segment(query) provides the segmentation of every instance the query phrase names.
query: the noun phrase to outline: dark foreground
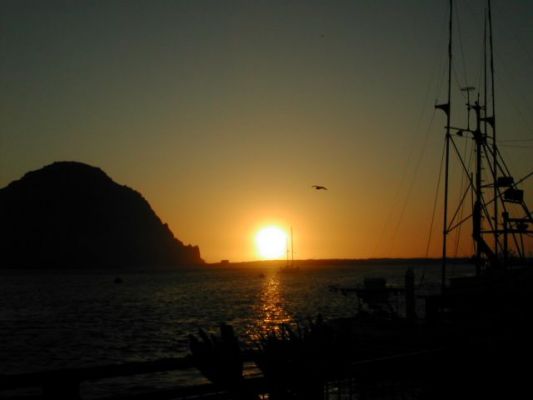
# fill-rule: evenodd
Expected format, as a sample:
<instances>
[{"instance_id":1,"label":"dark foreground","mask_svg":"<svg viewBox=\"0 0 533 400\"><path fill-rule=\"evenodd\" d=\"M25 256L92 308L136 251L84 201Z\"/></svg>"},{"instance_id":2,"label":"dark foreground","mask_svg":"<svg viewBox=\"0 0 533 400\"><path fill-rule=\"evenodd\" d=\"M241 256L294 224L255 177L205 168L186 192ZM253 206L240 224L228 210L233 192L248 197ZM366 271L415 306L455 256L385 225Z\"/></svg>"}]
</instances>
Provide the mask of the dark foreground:
<instances>
[{"instance_id":1,"label":"dark foreground","mask_svg":"<svg viewBox=\"0 0 533 400\"><path fill-rule=\"evenodd\" d=\"M167 390L148 390L140 387L118 393L106 393L107 399L288 399L431 399L516 398L520 394L529 392L528 365L532 354L530 316L533 305L533 273L530 268L489 276L455 279L442 294L425 296L426 312L423 318L417 318L416 313L390 314L380 302L392 288L376 285L376 280L357 295L367 299L369 308L363 308L355 317L323 320L320 316L303 324L283 325L259 336L245 349L230 325L222 324L218 335L201 331L196 335L189 335L190 354L186 357L85 368L56 370L43 373L0 375L0 391L2 398L23 399L84 399L82 387L111 378L153 374L169 371L199 371L210 383L195 384L192 379ZM392 290L404 297L406 306L415 293L408 288L412 274L406 274L405 287Z\"/></svg>"},{"instance_id":2,"label":"dark foreground","mask_svg":"<svg viewBox=\"0 0 533 400\"><path fill-rule=\"evenodd\" d=\"M368 399L434 399L515 398L529 394L528 365L532 353L527 330L516 336L516 331L468 323L451 326L437 324L433 327L405 324L405 321L385 322L376 328L354 319L324 323L315 321L300 330L288 330L262 338L257 349L242 352L236 345L235 337L223 328L220 336L198 336L191 341L192 354L187 357L98 367L60 370L34 374L6 375L0 377L0 392L4 399L81 399L80 387L104 379L177 370L200 370L211 383L177 386L170 389L154 391L139 390L135 393L111 395L106 399ZM255 373L248 372L250 365L255 367ZM247 365L248 373L243 374L243 365ZM488 335L484 329L493 329Z\"/></svg>"}]
</instances>

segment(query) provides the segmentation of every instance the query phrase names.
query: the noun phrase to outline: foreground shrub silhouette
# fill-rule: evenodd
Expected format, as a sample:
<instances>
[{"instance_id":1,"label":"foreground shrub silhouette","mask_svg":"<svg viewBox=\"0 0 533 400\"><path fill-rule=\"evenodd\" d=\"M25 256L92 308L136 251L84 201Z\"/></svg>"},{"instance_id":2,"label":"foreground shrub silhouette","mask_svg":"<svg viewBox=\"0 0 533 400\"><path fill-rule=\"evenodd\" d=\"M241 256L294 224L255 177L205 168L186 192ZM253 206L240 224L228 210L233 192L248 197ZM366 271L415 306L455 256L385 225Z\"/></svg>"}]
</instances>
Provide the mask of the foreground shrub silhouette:
<instances>
[{"instance_id":1,"label":"foreground shrub silhouette","mask_svg":"<svg viewBox=\"0 0 533 400\"><path fill-rule=\"evenodd\" d=\"M243 361L242 354L237 337L236 337L232 326L223 323L219 325L220 331L220 336L209 334L202 330L198 331L198 338L194 335L189 335L190 348L194 364L202 374L214 384L223 389L230 391L236 398L244 400L256 399L257 397L248 391L244 382L243 373Z\"/></svg>"},{"instance_id":2,"label":"foreground shrub silhouette","mask_svg":"<svg viewBox=\"0 0 533 400\"><path fill-rule=\"evenodd\" d=\"M261 336L256 343L258 349L255 354L256 363L263 373L271 392L271 399L323 399L324 385L328 378L336 375L341 371L346 360L346 341L340 336L338 331L334 329L319 316L314 320L310 319L306 325L298 324L294 328L288 325L284 325Z\"/></svg>"}]
</instances>

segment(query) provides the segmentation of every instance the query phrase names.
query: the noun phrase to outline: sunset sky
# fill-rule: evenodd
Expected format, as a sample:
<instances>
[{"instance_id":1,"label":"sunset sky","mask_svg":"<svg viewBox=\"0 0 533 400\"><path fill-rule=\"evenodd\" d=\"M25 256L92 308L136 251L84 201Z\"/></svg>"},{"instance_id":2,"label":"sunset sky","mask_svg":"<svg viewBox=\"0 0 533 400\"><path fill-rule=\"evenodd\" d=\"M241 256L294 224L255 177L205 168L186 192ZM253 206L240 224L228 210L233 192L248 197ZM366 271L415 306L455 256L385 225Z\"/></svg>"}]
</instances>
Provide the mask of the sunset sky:
<instances>
[{"instance_id":1,"label":"sunset sky","mask_svg":"<svg viewBox=\"0 0 533 400\"><path fill-rule=\"evenodd\" d=\"M53 161L74 160L102 168L110 177L141 192L158 215L184 243L200 245L202 257L208 262L254 260L260 257L253 240L257 231L268 224L294 230L294 258L425 257L444 137L445 115L432 109L436 101L445 101L448 0L202 1L50 1L0 0L0 187ZM517 180L533 170L533 2L528 0L495 0L493 5L498 133L506 159ZM454 89L469 85L481 87L484 0L457 1ZM437 213L429 256L440 255L441 216ZM467 229L457 255L471 254ZM524 187L531 206L533 198L533 178ZM456 91L454 96L457 116L465 99ZM315 184L327 186L328 190L313 190ZM462 125L465 118L457 118L454 125Z\"/></svg>"}]
</instances>

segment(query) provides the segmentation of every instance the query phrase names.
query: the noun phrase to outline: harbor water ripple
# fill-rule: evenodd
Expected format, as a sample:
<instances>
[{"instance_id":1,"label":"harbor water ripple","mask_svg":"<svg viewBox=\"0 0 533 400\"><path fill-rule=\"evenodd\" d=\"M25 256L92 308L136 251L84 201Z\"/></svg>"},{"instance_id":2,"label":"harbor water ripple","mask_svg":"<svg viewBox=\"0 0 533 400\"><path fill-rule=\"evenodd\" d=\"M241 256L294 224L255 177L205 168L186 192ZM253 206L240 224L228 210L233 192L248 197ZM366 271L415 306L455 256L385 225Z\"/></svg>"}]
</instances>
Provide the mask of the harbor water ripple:
<instances>
[{"instance_id":1,"label":"harbor water ripple","mask_svg":"<svg viewBox=\"0 0 533 400\"><path fill-rule=\"evenodd\" d=\"M358 301L352 296L343 296L328 289L333 285L352 286L369 276L386 276L391 284L401 284L405 270L410 265L401 263L387 266L369 265L327 266L288 273L279 273L273 268L255 268L217 269L213 267L196 270L183 270L172 272L122 272L54 272L0 271L0 374L9 374L42 371L61 368L92 366L184 356L188 353L188 334L195 333L200 329L215 330L220 322L232 324L243 342L248 345L254 336L281 323L290 323L321 314L327 318L348 317L355 313ZM438 276L438 268L434 266L414 265L415 273L419 277L423 274L431 280ZM119 275L121 282L114 282Z\"/></svg>"}]
</instances>

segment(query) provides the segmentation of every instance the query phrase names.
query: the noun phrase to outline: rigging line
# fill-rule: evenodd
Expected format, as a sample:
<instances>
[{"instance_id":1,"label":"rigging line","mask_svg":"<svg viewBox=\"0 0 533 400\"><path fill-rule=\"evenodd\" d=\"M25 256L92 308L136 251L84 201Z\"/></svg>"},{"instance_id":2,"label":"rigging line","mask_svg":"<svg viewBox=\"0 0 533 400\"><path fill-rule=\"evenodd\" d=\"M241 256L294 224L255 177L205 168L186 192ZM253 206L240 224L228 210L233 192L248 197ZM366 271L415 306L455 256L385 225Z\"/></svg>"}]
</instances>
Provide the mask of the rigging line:
<instances>
[{"instance_id":1,"label":"rigging line","mask_svg":"<svg viewBox=\"0 0 533 400\"><path fill-rule=\"evenodd\" d=\"M447 247L447 236L445 232L447 222L448 206L449 167L449 152L450 140L451 118L451 106L452 102L451 89L451 82L453 51L453 0L449 0L449 20L448 25L449 29L448 50L448 60L447 99L448 111L446 114L446 132L445 136L446 140L445 149L445 165L444 188L443 229L442 243L441 274L441 293L445 293L446 285Z\"/></svg>"},{"instance_id":2,"label":"rigging line","mask_svg":"<svg viewBox=\"0 0 533 400\"><path fill-rule=\"evenodd\" d=\"M469 174L469 171L463 160L461 156L458 148L455 142L451 136L450 138L451 142L453 146L455 152L462 166L464 172L468 177L470 184L471 187L474 187L473 177ZM447 231L449 232L453 230L464 223L465 222L472 217L471 213L470 215L451 227L449 226L448 225ZM485 204L483 204L483 208L484 207L488 206ZM495 201L493 199L491 202Z\"/></svg>"},{"instance_id":3,"label":"rigging line","mask_svg":"<svg viewBox=\"0 0 533 400\"><path fill-rule=\"evenodd\" d=\"M466 64L466 60L463 43L462 36L461 24L459 14L458 6L456 6L454 10L455 11L456 25L457 37L459 44L462 64L464 76L465 84L465 86L468 86L468 82L469 82L467 73Z\"/></svg>"},{"instance_id":4,"label":"rigging line","mask_svg":"<svg viewBox=\"0 0 533 400\"><path fill-rule=\"evenodd\" d=\"M444 78L446 76L447 68L446 70L447 64L447 55L443 55L441 59L437 62L434 68L434 72L432 74L432 80L435 73L438 77L436 90L437 96L440 95L442 89L444 84L447 80L448 79Z\"/></svg>"},{"instance_id":5,"label":"rigging line","mask_svg":"<svg viewBox=\"0 0 533 400\"><path fill-rule=\"evenodd\" d=\"M505 144L501 144L498 146L505 148L510 148L525 149L529 149L533 148L533 145L521 145Z\"/></svg>"},{"instance_id":6,"label":"rigging line","mask_svg":"<svg viewBox=\"0 0 533 400\"><path fill-rule=\"evenodd\" d=\"M499 143L503 143L520 142L533 142L533 138L529 139L513 139L503 140L499 140Z\"/></svg>"},{"instance_id":7,"label":"rigging line","mask_svg":"<svg viewBox=\"0 0 533 400\"><path fill-rule=\"evenodd\" d=\"M449 227L449 231L451 231L455 229L470 219L473 215L471 212L469 215L458 222L454 225ZM486 210L487 206L494 202L496 200L493 198L488 202L483 202L482 207L485 211L486 213L487 211ZM471 175L470 178L471 185L473 185L473 181ZM452 139L452 143L454 143L453 141ZM489 215L489 219L490 221L490 217Z\"/></svg>"},{"instance_id":8,"label":"rigging line","mask_svg":"<svg viewBox=\"0 0 533 400\"><path fill-rule=\"evenodd\" d=\"M482 93L484 94L485 99L487 95L486 74L486 27L487 29L486 22L487 24L486 17L486 12L485 10L481 18L483 21L483 27L484 25L483 33L483 37L482 41L484 45L480 47L480 53L479 58L477 63L478 67L477 76L477 87L479 88L483 88L483 92L481 93L481 89L478 92L478 97Z\"/></svg>"},{"instance_id":9,"label":"rigging line","mask_svg":"<svg viewBox=\"0 0 533 400\"><path fill-rule=\"evenodd\" d=\"M470 150L464 152L470 154L470 156L467 164L469 169L471 168L474 161L474 157L475 155L473 150L474 146L472 141L467 141L466 147L467 145L467 148L470 144ZM470 208L472 211L474 206L473 201L473 192L471 189L471 195ZM463 227L462 223L458 228L459 229L458 238L458 245L459 243L459 237L462 231L462 225ZM469 181L473 183L473 179L472 175L469 175ZM464 207L461 213L460 218L463 219L463 215ZM472 187L471 185L470 183L470 187Z\"/></svg>"},{"instance_id":10,"label":"rigging line","mask_svg":"<svg viewBox=\"0 0 533 400\"><path fill-rule=\"evenodd\" d=\"M448 55L446 51L439 51L439 54L441 54L440 59L438 59L434 68L433 74L437 73L438 77L437 86L436 90L437 96L439 96L444 83L447 82L447 78L445 77L447 72L448 59ZM449 34L448 30L449 28L447 24L441 26L441 31L439 31L439 40L443 36L447 36ZM444 41L438 40L439 43L445 43Z\"/></svg>"},{"instance_id":11,"label":"rigging line","mask_svg":"<svg viewBox=\"0 0 533 400\"><path fill-rule=\"evenodd\" d=\"M489 222L488 223L490 227L491 230L495 230L494 223L494 221L492 221L491 215L488 209L488 205L494 202L496 200L492 199L489 204L485 202L483 198L482 200L482 208L485 220Z\"/></svg>"},{"instance_id":12,"label":"rigging line","mask_svg":"<svg viewBox=\"0 0 533 400\"><path fill-rule=\"evenodd\" d=\"M472 212L471 214L464 218L454 225L450 227L450 231L455 229L461 224L462 224L472 217ZM521 179L513 184L514 187L521 183L525 180L533 176L533 171L529 173ZM482 206L486 207L491 204L495 201L495 198L491 198L488 202L484 202ZM505 202L503 203L504 207L504 211L507 211L507 208L505 206ZM524 206L524 204L521 205ZM528 213L528 211L525 212Z\"/></svg>"},{"instance_id":13,"label":"rigging line","mask_svg":"<svg viewBox=\"0 0 533 400\"><path fill-rule=\"evenodd\" d=\"M432 114L429 125L426 131L424 139L419 156L416 162L414 171L413 176L409 185L406 196L403 203L398 220L392 234L391 241L395 241L394 240L401 224L409 199L410 199L412 190L417 177L421 162L425 153L427 142L429 137L429 133L433 124L436 109L434 107Z\"/></svg>"},{"instance_id":14,"label":"rigging line","mask_svg":"<svg viewBox=\"0 0 533 400\"><path fill-rule=\"evenodd\" d=\"M404 171L396 189L391 206L388 213L388 217L384 221L381 232L376 241L372 254L375 255L377 251L378 247L381 243L381 238L384 236L388 223L392 218L393 212L395 207L396 201L400 194L401 189L406 178L409 164L416 146L411 146L408 156L405 162ZM434 66L426 87L423 103L422 110L420 113L416 126L415 132L417 132L426 113L427 106L429 103L428 99L434 85L434 81L440 80L438 91L439 92L442 85L442 79L437 78L443 74L443 68L439 68L443 64L440 62L436 62ZM435 112L434 107L428 129L428 131L431 127Z\"/></svg>"},{"instance_id":15,"label":"rigging line","mask_svg":"<svg viewBox=\"0 0 533 400\"><path fill-rule=\"evenodd\" d=\"M522 121L529 132L533 132L532 124L530 119L526 117L518 105L519 104L527 104L526 98L521 91L517 90L511 93L508 89L506 83L502 79L501 74L496 77L500 87L502 88L505 95L507 99L509 104L513 107L518 116ZM498 63L499 68L503 70L503 74L507 77L514 77L514 74L509 73L509 68L504 59L498 54L496 54L496 60ZM518 88L522 88L522 85L511 85Z\"/></svg>"},{"instance_id":16,"label":"rigging line","mask_svg":"<svg viewBox=\"0 0 533 400\"><path fill-rule=\"evenodd\" d=\"M464 1L463 4L467 6L465 7L468 8L468 12L472 15L476 14L478 13L477 8L479 6L473 6L470 1Z\"/></svg>"},{"instance_id":17,"label":"rigging line","mask_svg":"<svg viewBox=\"0 0 533 400\"><path fill-rule=\"evenodd\" d=\"M492 230L494 229L494 228L490 219L490 214L488 213L487 206L494 202L494 199L493 199L487 203L483 202L482 207L483 210L485 215L485 219L490 222L489 223ZM467 216L454 225L450 227L448 231L450 232L459 227L467 221L474 215L472 213Z\"/></svg>"},{"instance_id":18,"label":"rigging line","mask_svg":"<svg viewBox=\"0 0 533 400\"><path fill-rule=\"evenodd\" d=\"M482 80L483 80L483 62L478 62L479 66L478 65L477 78L476 80L477 82L476 88L480 88L484 87ZM480 52L482 53L480 57L483 61L483 50ZM479 93L481 90L478 91L478 92Z\"/></svg>"},{"instance_id":19,"label":"rigging line","mask_svg":"<svg viewBox=\"0 0 533 400\"><path fill-rule=\"evenodd\" d=\"M497 146L488 146L488 144L485 144L486 150L491 156L492 158L496 160L496 171L499 171L505 175L510 176L511 176L511 172L505 163L505 161L502 156ZM494 154L494 151L496 151L496 154Z\"/></svg>"},{"instance_id":20,"label":"rigging line","mask_svg":"<svg viewBox=\"0 0 533 400\"><path fill-rule=\"evenodd\" d=\"M505 7L498 8L498 17L495 21L495 30L499 33L504 33L508 35L508 40L510 39L513 43L517 45L516 47L522 50L527 62L533 62L533 53L530 53L527 49L531 47L529 42L527 45L524 41L524 35L519 35L518 32L529 32L530 28L529 26L524 26L516 25L515 19L509 9ZM511 26L519 29L509 29L510 25ZM513 58L516 59L517 57Z\"/></svg>"},{"instance_id":21,"label":"rigging line","mask_svg":"<svg viewBox=\"0 0 533 400\"><path fill-rule=\"evenodd\" d=\"M516 182L514 183L514 187L515 186L523 182L528 179L532 176L533 176L533 171L531 171L531 172L527 174L522 178Z\"/></svg>"},{"instance_id":22,"label":"rigging line","mask_svg":"<svg viewBox=\"0 0 533 400\"><path fill-rule=\"evenodd\" d=\"M519 252L521 251L520 246L517 237L518 236L517 232L512 232L511 236L512 236L513 241L515 245L515 249ZM520 234L520 237L522 240L521 236Z\"/></svg>"},{"instance_id":23,"label":"rigging line","mask_svg":"<svg viewBox=\"0 0 533 400\"><path fill-rule=\"evenodd\" d=\"M464 192L460 199L457 203L458 205L456 210L453 216L450 220L449 227L454 221L458 214L460 214L462 219L462 214L464 202L465 198L469 191L473 186L473 181L469 178L466 188L464 188L465 184L465 175L469 177L471 176L468 173L468 167L465 166L465 171L461 175L461 182L460 187L464 189ZM467 154L468 146L469 141L465 141L464 152L463 156L458 155L458 149L456 148L458 156L461 161L465 159ZM472 152L470 158L468 162L468 166L470 166L472 161Z\"/></svg>"},{"instance_id":24,"label":"rigging line","mask_svg":"<svg viewBox=\"0 0 533 400\"><path fill-rule=\"evenodd\" d=\"M464 201L471 188L471 185L468 185L463 194L461 197L459 204L452 218L451 219L449 227L452 223L463 208ZM448 228L447 231L450 232L453 230Z\"/></svg>"},{"instance_id":25,"label":"rigging line","mask_svg":"<svg viewBox=\"0 0 533 400\"><path fill-rule=\"evenodd\" d=\"M457 257L462 230L462 226L461 224L456 235L455 257ZM459 203L461 205L459 218L463 218L464 206L464 196ZM468 146L471 141L465 141L464 151L463 156L466 160L466 156L468 153ZM461 183L460 187L464 187L465 182L464 178L464 174L461 174ZM469 167L471 165L472 157L472 152L470 152L470 158L468 162ZM465 197L471 187L469 184L465 191ZM456 218L454 216L452 220Z\"/></svg>"},{"instance_id":26,"label":"rigging line","mask_svg":"<svg viewBox=\"0 0 533 400\"><path fill-rule=\"evenodd\" d=\"M517 102L513 95L508 91L506 87L502 84L501 86L508 100L508 104L510 104L514 110L516 114L522 122L524 125L526 133L527 131L530 135L531 134L533 133L533 128L530 121L528 119L524 114L517 104ZM498 77L498 82L502 83L501 82L501 81Z\"/></svg>"},{"instance_id":27,"label":"rigging line","mask_svg":"<svg viewBox=\"0 0 533 400\"><path fill-rule=\"evenodd\" d=\"M452 70L455 82L459 88L462 88L467 86L469 85L465 82L464 86L460 81L458 74L454 66L452 66ZM468 98L464 91L460 90L459 93L463 98L466 101Z\"/></svg>"},{"instance_id":28,"label":"rigging line","mask_svg":"<svg viewBox=\"0 0 533 400\"><path fill-rule=\"evenodd\" d=\"M486 59L486 50L485 45L480 46L479 52L480 52L478 60L476 64L478 66L477 70L476 85L477 88L480 88L478 91L478 97L482 93L481 88L486 89L484 75L485 77L485 67L484 67ZM485 19L486 17L484 12L481 18L483 21L484 27L486 23ZM485 44L485 28L484 30L483 39L482 39ZM486 91L484 89L483 93Z\"/></svg>"},{"instance_id":29,"label":"rigging line","mask_svg":"<svg viewBox=\"0 0 533 400\"><path fill-rule=\"evenodd\" d=\"M400 190L403 185L404 179L405 181L406 172L404 172L397 186L397 188L392 198L393 200L387 216L384 220L380 233L376 239L372 255L375 256L379 245L382 243L382 239L385 234L387 227L388 223L392 218L393 212L396 204L396 200L399 196ZM410 153L405 164L404 171L407 171L407 167L411 156L411 153Z\"/></svg>"},{"instance_id":30,"label":"rigging line","mask_svg":"<svg viewBox=\"0 0 533 400\"><path fill-rule=\"evenodd\" d=\"M481 200L481 208L483 212L485 220L488 221L491 231L495 229L494 225L495 221L492 220L490 214L488 210L488 205L489 205L494 202L495 202L498 197L499 196L494 196L490 202L486 203L484 198L482 195ZM485 155L484 160L489 161L486 155L490 153L492 151L488 147L487 143L484 143L482 149L483 147ZM486 163L490 166L489 167L490 170L492 174L492 171L493 165L489 162Z\"/></svg>"},{"instance_id":31,"label":"rigging line","mask_svg":"<svg viewBox=\"0 0 533 400\"><path fill-rule=\"evenodd\" d=\"M440 189L440 184L442 176L443 165L444 159L444 145L441 156L441 160L439 168L439 173L436 187L434 200L433 204L432 215L430 222L430 227L428 237L428 241L426 247L425 257L427 258L429 254L429 249L432 235L433 231L433 226L436 213L436 209L438 201L438 197Z\"/></svg>"},{"instance_id":32,"label":"rigging line","mask_svg":"<svg viewBox=\"0 0 533 400\"><path fill-rule=\"evenodd\" d=\"M497 200L502 198L502 194L499 187L496 183L497 181L498 171L501 167L498 162L497 158L494 153L497 148L494 141L491 147L487 141L483 144L485 159L493 179L493 199L490 203L494 203L494 210L493 214L494 218L492 219L487 207L485 210L486 217L492 230L493 230L494 236L495 253L497 254L497 248L501 245L498 232L498 204ZM502 206L504 211L508 211L504 203Z\"/></svg>"},{"instance_id":33,"label":"rigging line","mask_svg":"<svg viewBox=\"0 0 533 400\"><path fill-rule=\"evenodd\" d=\"M425 258L428 258L429 254L429 250L432 238L433 228L434 223L436 214L436 210L439 197L440 184L442 176L443 166L444 162L445 150L444 141L443 145L439 170L439 174L438 176L433 205L432 215L429 228L428 239L426 246ZM422 286L425 276L425 269L423 269L421 277L419 283L419 287Z\"/></svg>"},{"instance_id":34,"label":"rigging line","mask_svg":"<svg viewBox=\"0 0 533 400\"><path fill-rule=\"evenodd\" d=\"M527 47L523 42L523 38L517 35L515 30L514 31L510 33L513 35L515 43L519 45L517 46L522 50L525 57L529 63L533 63L533 58L532 54L527 51Z\"/></svg>"},{"instance_id":35,"label":"rigging line","mask_svg":"<svg viewBox=\"0 0 533 400\"><path fill-rule=\"evenodd\" d=\"M469 215L465 217L454 225L449 228L449 231L452 231L458 227L463 224L471 218L473 214L471 212Z\"/></svg>"},{"instance_id":36,"label":"rigging line","mask_svg":"<svg viewBox=\"0 0 533 400\"><path fill-rule=\"evenodd\" d=\"M474 186L473 185L472 177L470 177L468 169L465 164L463 159L462 158L455 142L452 136L450 136L450 140L457 156L461 164L465 174L469 177L470 185Z\"/></svg>"},{"instance_id":37,"label":"rigging line","mask_svg":"<svg viewBox=\"0 0 533 400\"><path fill-rule=\"evenodd\" d=\"M510 170L507 165L498 147L496 147L496 151L497 153L495 156L501 161L501 165L498 161L498 165L501 170L506 174L509 176L511 176Z\"/></svg>"},{"instance_id":38,"label":"rigging line","mask_svg":"<svg viewBox=\"0 0 533 400\"><path fill-rule=\"evenodd\" d=\"M474 190L472 190L471 193L471 209L472 214L471 214L466 218L471 218L475 207L475 201ZM472 240L470 241L471 245L471 254L475 254L476 252L476 245L475 240ZM473 173L472 175L472 180L473 178ZM474 147L474 145L471 146Z\"/></svg>"},{"instance_id":39,"label":"rigging line","mask_svg":"<svg viewBox=\"0 0 533 400\"><path fill-rule=\"evenodd\" d=\"M381 232L376 241L372 254L375 255L378 247L381 243L381 239L384 235L387 227L388 222L392 219L393 212L396 204L397 204L396 200L400 195L401 189L406 179L409 164L414 152L415 146L411 146L408 156L405 162L404 171L398 184L393 199L392 204L389 210L387 218L385 219L382 227ZM428 104L427 100L429 96L430 90L434 76L432 76L430 81L427 87L424 102L424 104ZM420 126L421 121L425 113L425 109L423 108L418 121L417 126ZM432 123L435 110L433 110L430 125L428 129L430 128Z\"/></svg>"},{"instance_id":40,"label":"rigging line","mask_svg":"<svg viewBox=\"0 0 533 400\"><path fill-rule=\"evenodd\" d=\"M522 208L526 216L525 218L531 223L533 223L533 215L530 211L525 202L522 203Z\"/></svg>"}]
</instances>

